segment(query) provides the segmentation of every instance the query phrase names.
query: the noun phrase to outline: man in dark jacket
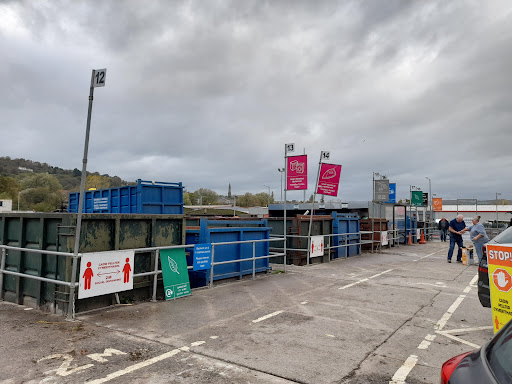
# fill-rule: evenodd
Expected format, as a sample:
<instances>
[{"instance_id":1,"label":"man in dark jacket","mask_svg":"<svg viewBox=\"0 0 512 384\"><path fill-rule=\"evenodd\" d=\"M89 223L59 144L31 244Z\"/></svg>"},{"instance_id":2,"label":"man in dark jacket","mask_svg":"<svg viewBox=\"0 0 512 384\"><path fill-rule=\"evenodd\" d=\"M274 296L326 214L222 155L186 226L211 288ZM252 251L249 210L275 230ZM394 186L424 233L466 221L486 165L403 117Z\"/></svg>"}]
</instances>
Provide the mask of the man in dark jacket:
<instances>
[{"instance_id":1,"label":"man in dark jacket","mask_svg":"<svg viewBox=\"0 0 512 384\"><path fill-rule=\"evenodd\" d=\"M440 240L446 242L447 237L447 233L449 226L449 222L444 218L446 217L442 217L438 224L438 228L440 231Z\"/></svg>"},{"instance_id":2,"label":"man in dark jacket","mask_svg":"<svg viewBox=\"0 0 512 384\"><path fill-rule=\"evenodd\" d=\"M447 258L448 263L451 263L451 259L454 251L455 245L456 244L458 245L457 262L462 262L462 251L463 243L462 234L468 230L463 219L463 215L459 215L449 223L450 240L450 244L448 254L448 260Z\"/></svg>"}]
</instances>

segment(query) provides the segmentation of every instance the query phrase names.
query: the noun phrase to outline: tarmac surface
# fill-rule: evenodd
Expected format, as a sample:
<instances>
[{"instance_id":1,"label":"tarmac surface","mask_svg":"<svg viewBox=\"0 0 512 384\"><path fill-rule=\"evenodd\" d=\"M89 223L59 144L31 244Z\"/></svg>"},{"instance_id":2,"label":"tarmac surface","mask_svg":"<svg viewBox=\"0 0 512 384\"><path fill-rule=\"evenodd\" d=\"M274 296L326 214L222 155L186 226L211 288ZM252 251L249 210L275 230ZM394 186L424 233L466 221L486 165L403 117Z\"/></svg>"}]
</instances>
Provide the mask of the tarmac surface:
<instances>
[{"instance_id":1,"label":"tarmac surface","mask_svg":"<svg viewBox=\"0 0 512 384\"><path fill-rule=\"evenodd\" d=\"M477 267L446 262L448 243L434 242L423 245L404 245L309 267L287 266L286 273L278 273L282 266L274 265L273 272L242 280L216 284L213 288L193 290L191 296L172 301L148 302L117 306L77 315L77 322L67 322L64 318L6 302L0 302L0 327L2 338L0 345L0 383L336 383L344 384L369 383L439 383L441 365L453 356L482 346L493 337L491 309L480 306L476 285Z\"/></svg>"}]
</instances>

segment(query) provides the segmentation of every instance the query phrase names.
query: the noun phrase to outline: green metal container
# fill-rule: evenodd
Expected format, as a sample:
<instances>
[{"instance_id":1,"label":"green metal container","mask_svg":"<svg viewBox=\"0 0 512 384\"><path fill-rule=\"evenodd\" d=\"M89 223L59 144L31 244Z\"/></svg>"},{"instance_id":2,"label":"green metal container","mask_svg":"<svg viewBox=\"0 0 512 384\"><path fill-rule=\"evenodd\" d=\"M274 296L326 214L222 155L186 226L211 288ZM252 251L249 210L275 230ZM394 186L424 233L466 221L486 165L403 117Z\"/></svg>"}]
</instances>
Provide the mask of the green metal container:
<instances>
[{"instance_id":1,"label":"green metal container","mask_svg":"<svg viewBox=\"0 0 512 384\"><path fill-rule=\"evenodd\" d=\"M80 239L80 253L176 245L185 244L184 215L84 214L82 218L82 227ZM74 248L77 214L63 213L0 213L0 244L24 248L73 253ZM66 313L69 300L69 289L63 286L4 274L3 296L4 300L56 313ZM5 265L7 270L64 281L70 281L71 275L72 257L38 254L9 250ZM134 292L122 292L130 299L144 299L151 297L152 277L145 276L134 279ZM135 253L134 270L135 274L154 270L154 256L152 252ZM89 299L78 300L75 307L77 312L112 304L112 294Z\"/></svg>"}]
</instances>

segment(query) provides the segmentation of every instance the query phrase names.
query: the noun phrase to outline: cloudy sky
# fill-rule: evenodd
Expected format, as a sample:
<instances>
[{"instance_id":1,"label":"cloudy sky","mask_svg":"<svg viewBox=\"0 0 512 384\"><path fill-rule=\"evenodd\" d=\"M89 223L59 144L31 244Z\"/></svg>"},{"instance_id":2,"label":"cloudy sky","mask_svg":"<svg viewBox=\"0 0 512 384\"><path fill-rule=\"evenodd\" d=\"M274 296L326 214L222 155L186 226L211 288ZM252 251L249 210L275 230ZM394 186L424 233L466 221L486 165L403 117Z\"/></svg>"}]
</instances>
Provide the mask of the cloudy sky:
<instances>
[{"instance_id":1,"label":"cloudy sky","mask_svg":"<svg viewBox=\"0 0 512 384\"><path fill-rule=\"evenodd\" d=\"M339 200L371 200L372 172L383 174L398 185L398 197L406 197L411 184L428 191L428 176L432 181L432 192L439 197L492 199L497 191L511 199L512 139L512 1L499 1L391 1L243 1L1 1L0 6L0 156L23 157L68 169L81 169L91 70L107 68L106 87L95 89L90 138L88 170L117 175L126 180L142 179L183 183L189 191L204 187L225 195L230 182L234 194L266 192L269 185L277 200L280 196L280 168L284 165L284 143L295 143L297 153L309 154L309 195L313 192L320 151L330 150L332 163L343 164ZM289 199L302 198L302 192L288 192Z\"/></svg>"}]
</instances>

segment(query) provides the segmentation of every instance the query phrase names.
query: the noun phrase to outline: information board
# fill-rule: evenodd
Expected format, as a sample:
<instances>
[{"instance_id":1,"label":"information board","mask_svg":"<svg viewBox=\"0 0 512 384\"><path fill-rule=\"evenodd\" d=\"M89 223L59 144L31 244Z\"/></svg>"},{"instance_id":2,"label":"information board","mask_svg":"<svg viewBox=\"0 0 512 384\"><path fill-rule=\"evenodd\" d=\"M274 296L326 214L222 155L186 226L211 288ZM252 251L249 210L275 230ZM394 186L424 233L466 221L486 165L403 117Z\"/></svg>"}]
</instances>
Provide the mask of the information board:
<instances>
[{"instance_id":1,"label":"information board","mask_svg":"<svg viewBox=\"0 0 512 384\"><path fill-rule=\"evenodd\" d=\"M389 183L389 198L387 202L388 203L396 204L396 183Z\"/></svg>"},{"instance_id":2,"label":"information board","mask_svg":"<svg viewBox=\"0 0 512 384\"><path fill-rule=\"evenodd\" d=\"M341 171L342 166L333 164L321 163L320 170L318 182L317 194L320 194L332 196L337 196Z\"/></svg>"},{"instance_id":3,"label":"information board","mask_svg":"<svg viewBox=\"0 0 512 384\"><path fill-rule=\"evenodd\" d=\"M286 184L286 190L307 190L307 155L301 155L299 156L293 156L287 157Z\"/></svg>"},{"instance_id":4,"label":"information board","mask_svg":"<svg viewBox=\"0 0 512 384\"><path fill-rule=\"evenodd\" d=\"M389 245L389 241L388 232L386 231L381 231L381 244L382 246L386 246Z\"/></svg>"},{"instance_id":5,"label":"information board","mask_svg":"<svg viewBox=\"0 0 512 384\"><path fill-rule=\"evenodd\" d=\"M178 249L166 249L160 251L160 255L162 270L164 289L166 300L174 299L185 296L190 295L191 293L185 250L182 248Z\"/></svg>"},{"instance_id":6,"label":"information board","mask_svg":"<svg viewBox=\"0 0 512 384\"><path fill-rule=\"evenodd\" d=\"M194 244L194 252L193 271L211 269L211 253L212 247L210 243L206 244Z\"/></svg>"},{"instance_id":7,"label":"information board","mask_svg":"<svg viewBox=\"0 0 512 384\"><path fill-rule=\"evenodd\" d=\"M84 253L80 260L80 269L78 298L81 299L91 297L133 289L133 272L134 250L122 250L120 251L115 251L88 253Z\"/></svg>"},{"instance_id":8,"label":"information board","mask_svg":"<svg viewBox=\"0 0 512 384\"><path fill-rule=\"evenodd\" d=\"M310 256L313 257L323 256L324 252L324 243L323 245L324 240L324 236L311 236L311 252Z\"/></svg>"},{"instance_id":9,"label":"information board","mask_svg":"<svg viewBox=\"0 0 512 384\"><path fill-rule=\"evenodd\" d=\"M423 192L421 191L412 191L411 194L411 206L416 206L420 207L423 206Z\"/></svg>"},{"instance_id":10,"label":"information board","mask_svg":"<svg viewBox=\"0 0 512 384\"><path fill-rule=\"evenodd\" d=\"M374 180L374 196L373 201L376 202L385 202L389 200L390 196L390 189L389 180L385 179L386 180Z\"/></svg>"},{"instance_id":11,"label":"information board","mask_svg":"<svg viewBox=\"0 0 512 384\"><path fill-rule=\"evenodd\" d=\"M494 332L496 333L512 319L512 312L511 308L512 302L512 245L505 245L487 244L487 254L490 294L493 320Z\"/></svg>"},{"instance_id":12,"label":"information board","mask_svg":"<svg viewBox=\"0 0 512 384\"><path fill-rule=\"evenodd\" d=\"M433 211L442 211L443 209L442 198L434 198L432 199L433 203Z\"/></svg>"},{"instance_id":13,"label":"information board","mask_svg":"<svg viewBox=\"0 0 512 384\"><path fill-rule=\"evenodd\" d=\"M93 210L109 210L109 199L108 197L104 197L102 198L94 198L93 201Z\"/></svg>"}]
</instances>

